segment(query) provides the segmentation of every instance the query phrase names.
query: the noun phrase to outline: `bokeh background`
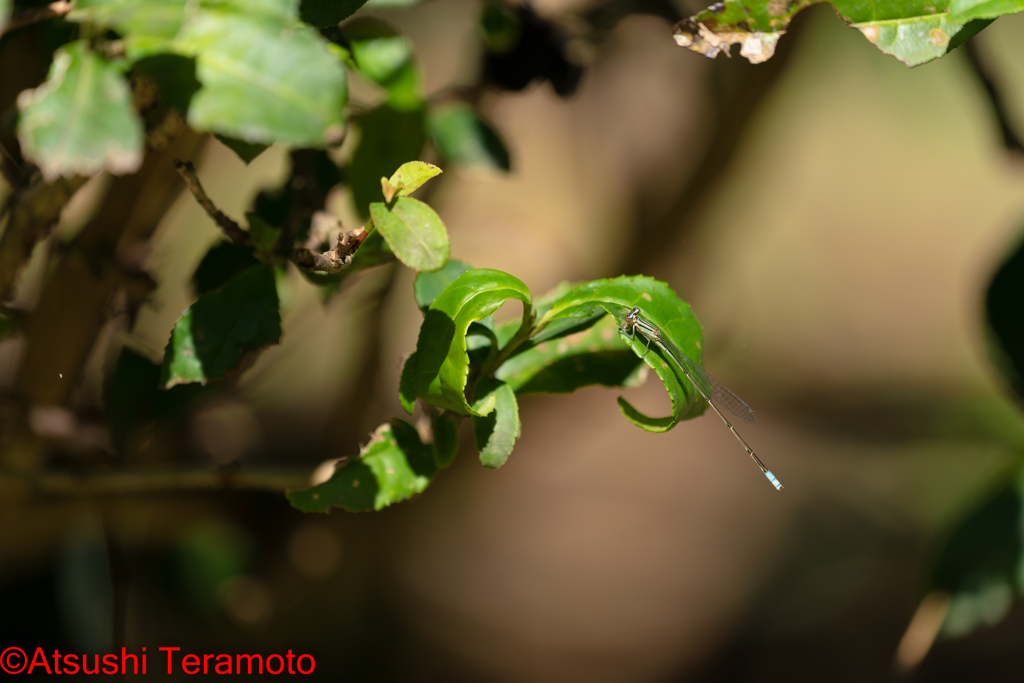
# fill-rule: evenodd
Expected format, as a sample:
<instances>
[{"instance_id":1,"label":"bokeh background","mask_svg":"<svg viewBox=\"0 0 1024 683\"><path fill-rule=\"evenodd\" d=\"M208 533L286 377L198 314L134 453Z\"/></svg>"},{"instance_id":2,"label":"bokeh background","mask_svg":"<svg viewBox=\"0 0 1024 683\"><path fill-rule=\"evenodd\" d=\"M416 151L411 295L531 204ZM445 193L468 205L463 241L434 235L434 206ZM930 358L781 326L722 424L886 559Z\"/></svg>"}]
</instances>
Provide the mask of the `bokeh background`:
<instances>
[{"instance_id":1,"label":"bokeh background","mask_svg":"<svg viewBox=\"0 0 1024 683\"><path fill-rule=\"evenodd\" d=\"M759 422L743 434L787 487L776 494L713 414L682 424L668 434L647 434L621 418L611 389L521 400L523 435L507 465L493 472L479 466L466 433L458 462L419 497L374 514L302 515L275 494L242 493L145 495L83 500L0 500L0 642L90 652L176 645L186 652L309 652L317 658L317 677L349 681L736 681L1019 680L1024 673L1024 613L962 639L939 639L913 671L899 673L896 650L922 598L930 563L950 529L1020 462L1024 423L988 355L982 299L993 272L1024 230L1024 157L1006 152L988 99L962 51L913 70L882 54L821 4L801 13L770 63L753 67L738 58L713 62L674 46L668 22L652 16L629 16L590 54L579 92L565 100L540 83L519 94L486 92L481 106L510 144L514 168L510 176L448 169L430 198L450 230L453 256L519 276L537 295L564 281L642 273L664 279L691 305L705 328L706 367L754 407ZM326 306L301 276L290 277L282 345L265 353L234 394L198 407L183 426L183 438L200 462L315 462L355 450L377 424L401 412L396 390L402 359L414 348L419 321L409 270L363 272ZM187 279L219 231L185 193L157 232L149 260L159 288L137 323L132 343L158 352L191 296ZM477 4L462 0L434 0L412 8L376 12L408 33L431 92L475 78ZM248 167L215 140L195 160L210 196L230 215L241 216L258 190L281 182L287 172L287 152L272 147ZM1024 16L1002 18L975 39L978 52L997 79L1017 130L1024 130ZM86 190L68 210L52 242L68 239L96 207ZM656 380L628 395L640 410L665 412L668 397ZM541 15L560 16L587 8L580 0L539 2ZM9 382L18 342L0 344L0 380ZM46 273L28 271L18 296L30 302ZM348 196L338 191L331 209L354 225Z\"/></svg>"}]
</instances>

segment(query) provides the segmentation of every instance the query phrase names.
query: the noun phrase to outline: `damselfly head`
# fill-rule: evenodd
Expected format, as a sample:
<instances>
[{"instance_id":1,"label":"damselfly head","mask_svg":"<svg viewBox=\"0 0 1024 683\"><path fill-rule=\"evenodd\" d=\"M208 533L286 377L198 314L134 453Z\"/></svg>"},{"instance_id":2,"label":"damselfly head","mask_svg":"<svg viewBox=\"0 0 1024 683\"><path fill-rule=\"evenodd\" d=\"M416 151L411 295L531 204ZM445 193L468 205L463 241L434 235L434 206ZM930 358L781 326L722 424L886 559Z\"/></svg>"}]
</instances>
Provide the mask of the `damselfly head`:
<instances>
[{"instance_id":1,"label":"damselfly head","mask_svg":"<svg viewBox=\"0 0 1024 683\"><path fill-rule=\"evenodd\" d=\"M633 307L629 312L626 317L626 321L630 323L636 322L640 312L640 307Z\"/></svg>"}]
</instances>

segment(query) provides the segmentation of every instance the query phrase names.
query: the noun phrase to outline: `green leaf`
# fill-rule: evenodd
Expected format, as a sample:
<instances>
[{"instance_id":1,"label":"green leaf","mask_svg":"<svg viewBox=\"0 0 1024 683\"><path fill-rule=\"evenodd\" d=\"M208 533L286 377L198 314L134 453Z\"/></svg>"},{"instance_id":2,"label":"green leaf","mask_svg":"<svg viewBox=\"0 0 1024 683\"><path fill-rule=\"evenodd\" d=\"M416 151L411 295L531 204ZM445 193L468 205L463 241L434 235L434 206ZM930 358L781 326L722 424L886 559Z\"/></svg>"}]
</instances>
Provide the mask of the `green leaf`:
<instances>
[{"instance_id":1,"label":"green leaf","mask_svg":"<svg viewBox=\"0 0 1024 683\"><path fill-rule=\"evenodd\" d=\"M152 54L173 51L173 42L185 18L186 0L76 0L75 9L67 16L71 21L91 23L98 27L114 29L123 36L124 53L133 61Z\"/></svg>"},{"instance_id":2,"label":"green leaf","mask_svg":"<svg viewBox=\"0 0 1024 683\"><path fill-rule=\"evenodd\" d=\"M415 395L431 404L464 415L483 415L493 409L493 404L480 404L471 408L465 394L469 373L469 359L466 336L471 323L482 320L493 313L507 301L513 299L523 301L523 321L516 335L526 335L532 315L531 297L528 289L521 281L506 273L488 269L474 269L464 274L448 285L435 299L426 313L418 337L415 362L409 372L414 376Z\"/></svg>"},{"instance_id":3,"label":"green leaf","mask_svg":"<svg viewBox=\"0 0 1024 683\"><path fill-rule=\"evenodd\" d=\"M383 87L389 92L389 104L400 109L420 108L422 99L420 95L418 73L408 41L394 28L376 19L364 18L349 22L343 29L345 37L348 41L352 57L359 73L370 81Z\"/></svg>"},{"instance_id":4,"label":"green leaf","mask_svg":"<svg viewBox=\"0 0 1024 683\"><path fill-rule=\"evenodd\" d=\"M950 19L963 23L977 19L993 19L1003 16L1018 13L1024 11L1024 0L952 0L949 4Z\"/></svg>"},{"instance_id":5,"label":"green leaf","mask_svg":"<svg viewBox=\"0 0 1024 683\"><path fill-rule=\"evenodd\" d=\"M436 297L452 282L460 276L473 269L472 265L463 261L452 259L442 268L432 272L419 272L414 281L414 297L418 306L424 311L431 305Z\"/></svg>"},{"instance_id":6,"label":"green leaf","mask_svg":"<svg viewBox=\"0 0 1024 683\"><path fill-rule=\"evenodd\" d=\"M195 75L195 59L175 54L157 54L136 61L133 70L155 82L164 100L183 114L187 114L191 99L201 86Z\"/></svg>"},{"instance_id":7,"label":"green leaf","mask_svg":"<svg viewBox=\"0 0 1024 683\"><path fill-rule=\"evenodd\" d=\"M255 256L252 248L221 240L215 243L204 256L192 277L193 286L197 295L201 295L220 287L236 275L254 266L260 265L259 261Z\"/></svg>"},{"instance_id":8,"label":"green leaf","mask_svg":"<svg viewBox=\"0 0 1024 683\"><path fill-rule=\"evenodd\" d=\"M633 351L627 340L619 334L616 320L602 311L598 321L572 333L556 338L537 342L532 339L524 345L525 349L505 361L494 376L504 381L519 395L539 393L571 393L585 386L598 385L613 387L634 387L642 384L646 374L645 365ZM549 332L560 321L544 329ZM568 318L563 321L571 323L577 319Z\"/></svg>"},{"instance_id":9,"label":"green leaf","mask_svg":"<svg viewBox=\"0 0 1024 683\"><path fill-rule=\"evenodd\" d=\"M252 143L281 143L292 146L322 146L338 140L343 126L343 110L347 95L344 67L328 47L328 43L312 28L297 24L286 15L227 9L200 9L189 16L175 42L177 50L196 57L198 79L204 87L193 97L187 120L194 129L210 131Z\"/></svg>"},{"instance_id":10,"label":"green leaf","mask_svg":"<svg viewBox=\"0 0 1024 683\"><path fill-rule=\"evenodd\" d=\"M119 68L91 52L83 40L57 48L46 82L38 88L22 92L17 99L19 108L18 137L25 155L37 164L48 181L61 176L92 175L104 169L119 174L134 172L141 163L143 147L143 126L132 105L131 94Z\"/></svg>"},{"instance_id":11,"label":"green leaf","mask_svg":"<svg viewBox=\"0 0 1024 683\"><path fill-rule=\"evenodd\" d=\"M373 203L370 207L371 214L376 230L381 232L397 258L407 266L419 271L434 271L440 269L447 263L450 250L446 228L438 215L426 204L414 198L408 197L400 197L390 206L380 202Z\"/></svg>"},{"instance_id":12,"label":"green leaf","mask_svg":"<svg viewBox=\"0 0 1024 683\"><path fill-rule=\"evenodd\" d=\"M545 313L535 328L538 333L559 320L592 318L599 307L610 313L620 323L626 312L634 306L640 307L644 317L658 327L664 335L694 362L700 363L702 340L701 326L689 308L665 283L644 276L633 276L591 282L569 291ZM667 431L683 420L698 416L706 409L706 404L692 385L656 345L647 353L646 363L654 369L666 387L672 403L672 415L660 418L652 418L641 413L625 400L619 397L620 409L629 420L648 431L660 432ZM646 349L645 341L638 335L630 344L637 355L642 356Z\"/></svg>"},{"instance_id":13,"label":"green leaf","mask_svg":"<svg viewBox=\"0 0 1024 683\"><path fill-rule=\"evenodd\" d=\"M261 265L248 269L233 277L221 287L201 295L176 323L166 348L161 375L161 386L168 387L178 384L194 382L204 383L221 378L242 368L249 358L266 346L279 343L281 331L278 298L273 268Z\"/></svg>"},{"instance_id":14,"label":"green leaf","mask_svg":"<svg viewBox=\"0 0 1024 683\"><path fill-rule=\"evenodd\" d=\"M247 165L269 148L269 145L260 143L252 143L222 135L214 134L219 141L230 149Z\"/></svg>"},{"instance_id":15,"label":"green leaf","mask_svg":"<svg viewBox=\"0 0 1024 683\"><path fill-rule=\"evenodd\" d=\"M399 396L401 405L408 415L412 415L415 407L415 402L417 398L416 391L417 372L416 369L416 353L415 351L406 358L400 377L399 388Z\"/></svg>"},{"instance_id":16,"label":"green leaf","mask_svg":"<svg viewBox=\"0 0 1024 683\"><path fill-rule=\"evenodd\" d=\"M12 6L12 0L0 0L0 34L2 34L7 25L10 17Z\"/></svg>"},{"instance_id":17,"label":"green leaf","mask_svg":"<svg viewBox=\"0 0 1024 683\"><path fill-rule=\"evenodd\" d=\"M453 413L446 412L431 419L433 435L432 449L436 466L440 469L448 468L456 457L458 448L458 424L461 418Z\"/></svg>"},{"instance_id":18,"label":"green leaf","mask_svg":"<svg viewBox=\"0 0 1024 683\"><path fill-rule=\"evenodd\" d=\"M1024 595L1024 471L1021 471L958 525L945 543L934 564L929 589L950 595L950 600L942 631L947 636L963 636L981 627L990 626L1001 620Z\"/></svg>"},{"instance_id":19,"label":"green leaf","mask_svg":"<svg viewBox=\"0 0 1024 683\"><path fill-rule=\"evenodd\" d=\"M402 164L388 181L388 185L401 197L408 196L432 178L442 173L441 169L435 165L420 161L413 161ZM391 197L386 197L386 201L391 201Z\"/></svg>"},{"instance_id":20,"label":"green leaf","mask_svg":"<svg viewBox=\"0 0 1024 683\"><path fill-rule=\"evenodd\" d=\"M887 3L877 3L864 0L838 0L832 5L846 23L859 30L871 42L884 52L894 56L910 66L915 66L942 56L962 41L956 37L963 29L972 34L979 30L979 25L965 26L974 19L987 19L1024 11L1024 0L904 0ZM741 45L740 54L753 63L763 62L772 56L777 42L796 13L807 7L810 3L786 2L782 0L757 0L741 3L736 0L726 0L678 23L675 28L675 41L686 48L713 58L737 44Z\"/></svg>"},{"instance_id":21,"label":"green leaf","mask_svg":"<svg viewBox=\"0 0 1024 683\"><path fill-rule=\"evenodd\" d=\"M249 224L249 233L252 240L253 244L257 251L265 253L271 253L276 246L281 234L281 229L273 227L261 218L257 213L250 212L246 214Z\"/></svg>"},{"instance_id":22,"label":"green leaf","mask_svg":"<svg viewBox=\"0 0 1024 683\"><path fill-rule=\"evenodd\" d=\"M337 465L334 474L328 481L306 490L286 493L293 507L305 512L327 512L331 506L340 507L350 512L380 510L389 505L409 498L425 489L438 469L432 447L422 443L415 428L400 418L379 427L371 440L362 450L358 458Z\"/></svg>"},{"instance_id":23,"label":"green leaf","mask_svg":"<svg viewBox=\"0 0 1024 683\"><path fill-rule=\"evenodd\" d=\"M494 403L494 409L489 414L471 417L475 441L482 465L491 468L498 468L506 462L521 432L521 426L515 392L511 386L502 382L489 381L485 384L481 382L477 391L483 398L477 401L478 406L490 402Z\"/></svg>"},{"instance_id":24,"label":"green leaf","mask_svg":"<svg viewBox=\"0 0 1024 683\"><path fill-rule=\"evenodd\" d=\"M1024 299L1024 241L1021 241L1007 259L1000 265L988 287L985 303L987 320L991 333L990 355L1018 397L1024 401L1024 318L1021 314L1021 303Z\"/></svg>"},{"instance_id":25,"label":"green leaf","mask_svg":"<svg viewBox=\"0 0 1024 683\"><path fill-rule=\"evenodd\" d=\"M425 140L425 117L423 109L404 111L385 105L369 112L359 119L361 135L359 143L350 163L348 177L352 192L355 208L364 218L369 216L369 203L384 200L380 179L388 176L405 162L420 156Z\"/></svg>"},{"instance_id":26,"label":"green leaf","mask_svg":"<svg viewBox=\"0 0 1024 683\"><path fill-rule=\"evenodd\" d=\"M454 164L470 167L492 169L508 172L511 167L509 152L497 131L487 122L469 104L459 103L439 107L431 111L428 124L431 136L442 157Z\"/></svg>"},{"instance_id":27,"label":"green leaf","mask_svg":"<svg viewBox=\"0 0 1024 683\"><path fill-rule=\"evenodd\" d=\"M303 21L319 28L334 26L351 16L365 4L366 0L302 0L300 8L300 16Z\"/></svg>"}]
</instances>

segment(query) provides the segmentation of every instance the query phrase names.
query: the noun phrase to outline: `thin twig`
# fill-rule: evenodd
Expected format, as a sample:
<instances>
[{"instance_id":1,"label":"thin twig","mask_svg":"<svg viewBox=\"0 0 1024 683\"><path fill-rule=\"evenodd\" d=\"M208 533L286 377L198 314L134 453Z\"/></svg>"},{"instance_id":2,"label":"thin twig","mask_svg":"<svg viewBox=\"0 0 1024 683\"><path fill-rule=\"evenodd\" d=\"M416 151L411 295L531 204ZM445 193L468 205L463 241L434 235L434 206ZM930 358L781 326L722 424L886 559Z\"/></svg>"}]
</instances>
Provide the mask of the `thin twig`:
<instances>
[{"instance_id":1,"label":"thin twig","mask_svg":"<svg viewBox=\"0 0 1024 683\"><path fill-rule=\"evenodd\" d=\"M979 54L975 39L970 39L964 45L969 64L975 76L982 86L987 97L1000 129L1003 144L1008 151L1020 153L1024 153L1024 144L1011 125L1010 118L1004 99L991 73L991 69L987 68Z\"/></svg>"},{"instance_id":2,"label":"thin twig","mask_svg":"<svg viewBox=\"0 0 1024 683\"><path fill-rule=\"evenodd\" d=\"M32 24L47 20L56 17L65 15L73 9L70 1L62 0L63 1L53 2L45 7L29 9L22 12L12 17L10 21L4 29L0 31L0 35L23 27Z\"/></svg>"},{"instance_id":3,"label":"thin twig","mask_svg":"<svg viewBox=\"0 0 1024 683\"><path fill-rule=\"evenodd\" d=\"M217 469L207 468L135 470L125 470L88 474L54 471L26 474L0 471L0 490L17 488L37 495L71 497L140 494L186 491L242 490L281 492L291 489L305 488L310 485L311 468L267 469L242 469L227 467Z\"/></svg>"},{"instance_id":4,"label":"thin twig","mask_svg":"<svg viewBox=\"0 0 1024 683\"><path fill-rule=\"evenodd\" d=\"M206 193L199 180L195 168L191 162L185 162L175 159L173 163L179 175L183 178L194 197L207 213L234 243L245 246L250 246L252 242L250 235L241 228L239 224L219 210Z\"/></svg>"}]
</instances>

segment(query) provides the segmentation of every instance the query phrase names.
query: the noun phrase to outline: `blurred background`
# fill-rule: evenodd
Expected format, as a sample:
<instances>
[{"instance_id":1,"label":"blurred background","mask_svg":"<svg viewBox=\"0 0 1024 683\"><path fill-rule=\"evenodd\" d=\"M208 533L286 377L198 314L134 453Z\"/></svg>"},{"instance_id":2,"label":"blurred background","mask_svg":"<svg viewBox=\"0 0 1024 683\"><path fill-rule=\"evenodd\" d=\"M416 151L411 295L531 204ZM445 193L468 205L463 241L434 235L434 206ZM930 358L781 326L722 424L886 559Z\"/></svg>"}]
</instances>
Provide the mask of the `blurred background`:
<instances>
[{"instance_id":1,"label":"blurred background","mask_svg":"<svg viewBox=\"0 0 1024 683\"><path fill-rule=\"evenodd\" d=\"M584 78L570 99L539 83L519 93L484 92L481 105L513 153L511 175L447 170L430 199L450 230L453 257L513 273L537 295L563 282L641 273L667 281L704 324L707 369L754 407L759 422L743 434L787 487L776 494L713 414L682 424L667 434L644 433L620 416L612 389L522 399L523 435L507 464L496 472L479 466L466 431L459 460L419 497L374 514L302 515L278 495L236 492L0 501L0 644L89 652L179 646L185 652L309 652L317 658L316 676L348 681L734 681L1019 680L1024 673L1024 612L960 638L940 638L910 672L898 667L896 651L925 593L930 564L949 531L1019 464L1024 422L988 356L983 304L988 281L1024 230L1024 156L1008 153L983 87L962 49L914 70L879 52L823 4L801 12L770 62L753 67L740 58L709 60L676 47L666 19L636 14L621 21L587 54ZM181 440L199 462L315 462L356 450L376 425L400 413L397 390L402 359L414 349L420 320L409 271L391 266L362 273L325 307L315 288L295 273L287 280L283 343L265 353L232 394L196 407L182 424ZM147 264L159 287L135 324L131 343L159 354L177 317L193 301L187 280L220 232L186 192L157 231ZM413 8L373 11L404 30L417 51L429 93L475 79L477 4L463 0L433 0ZM258 190L280 183L288 174L287 152L273 147L248 166L212 139L194 159L208 192L228 215L242 216ZM1012 121L1024 133L1024 15L1000 19L975 39L975 50L999 85ZM96 208L87 187L67 210L53 241L67 240ZM627 396L639 409L663 415L669 401L659 382L651 381ZM583 0L548 0L535 6L541 16L567 17L588 9ZM0 345L0 380L8 383L19 350L17 339ZM45 276L41 266L25 274L18 296L30 303ZM358 224L344 191L328 204L350 226Z\"/></svg>"}]
</instances>

